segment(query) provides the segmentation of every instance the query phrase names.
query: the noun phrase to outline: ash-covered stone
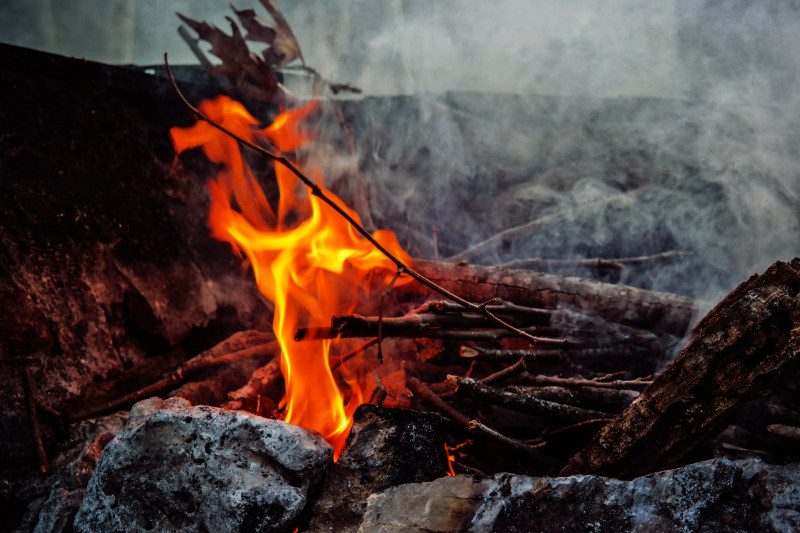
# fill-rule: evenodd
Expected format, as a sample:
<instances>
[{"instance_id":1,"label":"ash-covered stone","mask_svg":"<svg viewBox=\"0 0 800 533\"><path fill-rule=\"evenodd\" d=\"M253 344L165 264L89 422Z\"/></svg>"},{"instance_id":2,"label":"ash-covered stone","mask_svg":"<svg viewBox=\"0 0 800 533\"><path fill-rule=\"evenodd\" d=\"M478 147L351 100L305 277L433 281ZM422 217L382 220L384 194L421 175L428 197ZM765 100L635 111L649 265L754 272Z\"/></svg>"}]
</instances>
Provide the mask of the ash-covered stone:
<instances>
[{"instance_id":1,"label":"ash-covered stone","mask_svg":"<svg viewBox=\"0 0 800 533\"><path fill-rule=\"evenodd\" d=\"M191 407L185 400L175 399L166 402L150 398L132 407L130 425L107 445L86 491L86 495L74 523L76 532L168 531L173 532L268 532L291 531L297 518L308 502L308 496L322 480L332 459L333 450L319 435L298 427L247 413L230 411L204 406Z\"/></svg>"},{"instance_id":2,"label":"ash-covered stone","mask_svg":"<svg viewBox=\"0 0 800 533\"><path fill-rule=\"evenodd\" d=\"M369 404L363 404L354 413L354 423L343 453L331 469L315 507L309 531L342 533L355 531L363 518L367 498L372 494L397 485L427 481L446 475L448 468L444 445L448 422L438 415L403 409L384 408Z\"/></svg>"},{"instance_id":3,"label":"ash-covered stone","mask_svg":"<svg viewBox=\"0 0 800 533\"><path fill-rule=\"evenodd\" d=\"M768 465L757 459L735 461L715 459L626 481L595 476L573 476L561 478L535 477L501 474L481 479L464 476L444 478L428 483L402 485L370 497L359 533L465 532L501 531L506 532L665 532L779 532L800 531L800 464L782 466Z\"/></svg>"}]
</instances>

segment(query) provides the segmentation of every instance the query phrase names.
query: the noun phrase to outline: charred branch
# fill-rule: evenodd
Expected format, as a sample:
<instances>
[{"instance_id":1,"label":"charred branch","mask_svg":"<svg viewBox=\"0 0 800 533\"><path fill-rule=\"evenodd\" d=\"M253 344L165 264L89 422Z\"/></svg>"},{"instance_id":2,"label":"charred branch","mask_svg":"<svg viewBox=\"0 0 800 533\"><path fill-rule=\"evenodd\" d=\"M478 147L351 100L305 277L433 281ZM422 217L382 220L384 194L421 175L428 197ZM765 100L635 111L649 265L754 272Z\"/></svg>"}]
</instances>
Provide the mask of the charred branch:
<instances>
[{"instance_id":1,"label":"charred branch","mask_svg":"<svg viewBox=\"0 0 800 533\"><path fill-rule=\"evenodd\" d=\"M637 401L613 422L604 427L584 449L570 460L561 474L594 473L628 478L676 465L702 441L723 428L728 419L747 397L759 391L768 391L779 375L796 372L800 363L800 258L790 263L777 262L764 273L743 283L703 318L693 330L692 339L677 359L659 375Z\"/></svg>"},{"instance_id":2,"label":"charred branch","mask_svg":"<svg viewBox=\"0 0 800 533\"><path fill-rule=\"evenodd\" d=\"M544 400L528 395L522 395L494 388L471 378L460 378L456 376L448 376L448 383L457 395L503 407L531 415L543 417L559 421L579 421L602 418L614 418L612 414Z\"/></svg>"},{"instance_id":3,"label":"charred branch","mask_svg":"<svg viewBox=\"0 0 800 533\"><path fill-rule=\"evenodd\" d=\"M179 385L200 372L230 365L247 359L264 359L275 356L279 351L278 342L272 341L224 354L220 348L215 347L191 359L167 376L143 388L99 406L75 413L70 416L70 421L78 421L128 407L137 401L160 394Z\"/></svg>"},{"instance_id":4,"label":"charred branch","mask_svg":"<svg viewBox=\"0 0 800 533\"><path fill-rule=\"evenodd\" d=\"M427 278L474 301L486 301L496 298L513 302L518 305L548 309L569 308L592 314L611 322L615 322L651 331L682 336L688 329L697 306L691 298L641 289L531 271L418 260L415 267ZM429 296L431 292L413 284L408 284L396 289L396 293Z\"/></svg>"}]
</instances>

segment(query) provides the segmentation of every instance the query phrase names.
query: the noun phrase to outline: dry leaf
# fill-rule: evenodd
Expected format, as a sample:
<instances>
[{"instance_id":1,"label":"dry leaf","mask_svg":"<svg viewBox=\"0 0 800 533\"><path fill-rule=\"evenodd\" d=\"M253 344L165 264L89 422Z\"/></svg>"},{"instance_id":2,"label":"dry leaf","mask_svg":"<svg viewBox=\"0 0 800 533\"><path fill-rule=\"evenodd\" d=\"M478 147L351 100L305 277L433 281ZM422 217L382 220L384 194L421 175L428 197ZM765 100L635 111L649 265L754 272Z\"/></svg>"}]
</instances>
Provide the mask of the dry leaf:
<instances>
[{"instance_id":1,"label":"dry leaf","mask_svg":"<svg viewBox=\"0 0 800 533\"><path fill-rule=\"evenodd\" d=\"M262 25L254 9L237 10L231 6L233 10L236 14L242 26L247 32L244 40L273 44L277 34L276 30L268 26Z\"/></svg>"},{"instance_id":2,"label":"dry leaf","mask_svg":"<svg viewBox=\"0 0 800 533\"><path fill-rule=\"evenodd\" d=\"M276 77L269 65L257 55L250 51L243 36L238 27L232 19L226 17L231 26L231 35L227 34L218 28L203 22L196 21L178 13L179 17L198 34L199 38L211 44L211 53L220 58L222 64L209 69L212 74L224 76L232 80L239 90L248 97L268 101L282 98L282 92L278 86Z\"/></svg>"},{"instance_id":3,"label":"dry leaf","mask_svg":"<svg viewBox=\"0 0 800 533\"><path fill-rule=\"evenodd\" d=\"M294 60L299 58L304 65L305 64L300 47L288 23L280 11L272 0L259 0L264 7L276 23L275 30L277 34L271 46L263 51L265 61L270 64L275 64L279 66L284 66Z\"/></svg>"}]
</instances>

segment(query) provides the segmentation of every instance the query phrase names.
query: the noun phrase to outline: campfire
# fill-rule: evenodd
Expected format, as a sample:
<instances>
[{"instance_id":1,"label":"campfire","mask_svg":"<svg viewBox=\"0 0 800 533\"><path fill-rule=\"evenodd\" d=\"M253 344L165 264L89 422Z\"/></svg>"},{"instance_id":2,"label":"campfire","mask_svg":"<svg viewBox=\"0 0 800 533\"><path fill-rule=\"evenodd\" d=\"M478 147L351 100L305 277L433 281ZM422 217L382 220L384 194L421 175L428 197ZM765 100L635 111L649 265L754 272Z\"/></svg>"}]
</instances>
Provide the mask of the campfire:
<instances>
[{"instance_id":1,"label":"campfire","mask_svg":"<svg viewBox=\"0 0 800 533\"><path fill-rule=\"evenodd\" d=\"M772 218L755 213L751 222L721 200L717 162L648 145L637 155L627 145L642 117L689 116L701 107L693 101L560 101L545 97L524 102L534 111L515 118L513 135L500 135L493 121L515 112L517 97L483 96L338 98L360 94L356 84L333 82L306 64L293 30L272 1L261 1L275 24L266 26L253 10L235 10L232 34L182 15L182 35L206 69L165 65L139 70L72 60L2 44L0 52L10 66L3 74L23 99L1 115L19 127L1 140L8 145L0 167L10 177L1 230L7 252L0 271L0 296L14 315L4 331L0 365L5 381L3 508L18 531L577 531L595 523L600 530L791 530L797 523L800 345L800 259L772 256L755 275L723 239ZM435 139L455 129L471 151L450 167L440 160ZM600 156L605 178L575 177L576 160L597 171L593 149L564 150L569 139L612 148ZM46 133L22 120L23 109L69 109ZM296 96L284 82L299 71L316 89L308 98ZM796 197L776 179L776 213L797 207ZM535 157L559 162L549 169L523 154L535 139L546 145ZM197 44L206 40L222 64L214 67ZM699 144L702 134L684 125L670 126ZM553 108L569 106L565 122L554 121ZM705 220L707 200L723 220ZM268 45L260 54L244 53L254 42ZM678 161L665 173L657 165L672 157ZM436 170L459 178L439 183ZM753 249L775 251L772 244L756 243Z\"/></svg>"}]
</instances>

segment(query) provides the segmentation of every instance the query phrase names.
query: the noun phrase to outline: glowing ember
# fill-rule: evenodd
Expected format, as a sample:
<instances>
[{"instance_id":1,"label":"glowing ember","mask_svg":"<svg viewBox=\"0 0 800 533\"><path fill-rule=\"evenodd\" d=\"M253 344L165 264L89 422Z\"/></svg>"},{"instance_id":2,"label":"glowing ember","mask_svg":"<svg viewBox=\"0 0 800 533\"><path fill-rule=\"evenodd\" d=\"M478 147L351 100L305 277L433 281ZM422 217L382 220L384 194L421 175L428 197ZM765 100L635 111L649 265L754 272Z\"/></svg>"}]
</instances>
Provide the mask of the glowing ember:
<instances>
[{"instance_id":1,"label":"glowing ember","mask_svg":"<svg viewBox=\"0 0 800 533\"><path fill-rule=\"evenodd\" d=\"M173 128L170 133L177 153L200 146L209 159L225 167L209 186L211 197L210 224L214 237L233 244L235 251L245 253L252 265L258 287L275 305L274 330L282 349L281 367L286 383L286 421L320 432L333 446L338 457L352 423L352 413L362 401L356 381L348 382L354 394L346 406L329 368L328 359L331 340L296 342L293 337L297 328L328 325L333 314L353 313L360 296L365 296L375 271L388 283L393 275L394 265L379 252L326 204L313 195L298 194L298 180L286 167L277 163L275 170L280 193L277 214L270 206L266 196L242 156L237 141L205 122L199 122L189 128ZM310 140L299 127L302 120L313 108L313 102L304 108L283 113L266 129L257 130L257 122L242 105L225 96L201 105L200 110L207 116L245 139L255 142L265 137L282 151L293 150ZM372 236L404 262L411 262L391 232L379 231ZM318 168L304 168L303 172L323 188L322 175ZM329 196L358 220L357 214L344 206L340 199L328 192Z\"/></svg>"}]
</instances>

